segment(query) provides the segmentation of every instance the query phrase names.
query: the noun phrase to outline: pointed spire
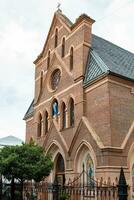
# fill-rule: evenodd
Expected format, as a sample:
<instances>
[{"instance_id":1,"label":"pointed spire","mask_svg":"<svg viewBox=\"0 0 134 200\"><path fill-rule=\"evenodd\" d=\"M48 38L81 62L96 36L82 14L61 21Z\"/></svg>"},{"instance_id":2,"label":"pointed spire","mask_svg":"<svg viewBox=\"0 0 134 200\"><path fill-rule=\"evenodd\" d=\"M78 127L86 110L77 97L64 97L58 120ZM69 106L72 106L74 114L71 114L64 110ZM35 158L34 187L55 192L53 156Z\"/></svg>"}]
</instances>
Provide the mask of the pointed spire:
<instances>
[{"instance_id":1,"label":"pointed spire","mask_svg":"<svg viewBox=\"0 0 134 200\"><path fill-rule=\"evenodd\" d=\"M121 167L119 180L118 189L118 194L119 200L127 200L128 198L127 199L128 195L128 185L127 185L124 173L123 168Z\"/></svg>"},{"instance_id":2,"label":"pointed spire","mask_svg":"<svg viewBox=\"0 0 134 200\"><path fill-rule=\"evenodd\" d=\"M119 185L126 185L126 181L123 168L121 167L119 181Z\"/></svg>"}]
</instances>

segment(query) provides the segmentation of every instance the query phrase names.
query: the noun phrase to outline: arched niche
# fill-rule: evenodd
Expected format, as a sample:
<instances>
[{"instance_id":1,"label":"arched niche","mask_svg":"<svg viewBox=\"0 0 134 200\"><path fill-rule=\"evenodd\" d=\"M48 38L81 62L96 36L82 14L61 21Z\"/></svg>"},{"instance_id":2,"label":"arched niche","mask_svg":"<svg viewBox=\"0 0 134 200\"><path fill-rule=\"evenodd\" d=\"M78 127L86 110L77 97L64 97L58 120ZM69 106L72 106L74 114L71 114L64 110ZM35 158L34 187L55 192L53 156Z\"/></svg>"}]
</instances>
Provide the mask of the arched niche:
<instances>
[{"instance_id":1,"label":"arched niche","mask_svg":"<svg viewBox=\"0 0 134 200\"><path fill-rule=\"evenodd\" d=\"M65 181L65 163L63 157L60 153L58 153L55 160L54 165L55 163L55 180L58 184L63 185L64 185Z\"/></svg>"},{"instance_id":2,"label":"arched niche","mask_svg":"<svg viewBox=\"0 0 134 200\"><path fill-rule=\"evenodd\" d=\"M96 164L97 163L95 154L90 144L85 141L82 141L78 148L77 149L74 161L74 168L77 173L81 173L83 169L83 164L84 166L84 168L87 173L91 172L91 167L92 169L92 173L91 177L93 178L95 176L95 172Z\"/></svg>"},{"instance_id":3,"label":"arched niche","mask_svg":"<svg viewBox=\"0 0 134 200\"><path fill-rule=\"evenodd\" d=\"M59 108L57 99L54 99L52 102L51 111L52 117L58 116L59 112Z\"/></svg>"},{"instance_id":4,"label":"arched niche","mask_svg":"<svg viewBox=\"0 0 134 200\"><path fill-rule=\"evenodd\" d=\"M61 146L57 141L53 141L49 146L46 151L47 156L48 154L51 155L52 159L53 163L54 161L54 166L52 171L49 177L49 181L53 183L56 179L57 178L57 174L60 176L58 177L64 176L63 178L61 178L63 181L64 183L65 179L65 172L66 167L65 156L64 152ZM61 168L57 166L61 163L63 163L63 169L61 166Z\"/></svg>"}]
</instances>

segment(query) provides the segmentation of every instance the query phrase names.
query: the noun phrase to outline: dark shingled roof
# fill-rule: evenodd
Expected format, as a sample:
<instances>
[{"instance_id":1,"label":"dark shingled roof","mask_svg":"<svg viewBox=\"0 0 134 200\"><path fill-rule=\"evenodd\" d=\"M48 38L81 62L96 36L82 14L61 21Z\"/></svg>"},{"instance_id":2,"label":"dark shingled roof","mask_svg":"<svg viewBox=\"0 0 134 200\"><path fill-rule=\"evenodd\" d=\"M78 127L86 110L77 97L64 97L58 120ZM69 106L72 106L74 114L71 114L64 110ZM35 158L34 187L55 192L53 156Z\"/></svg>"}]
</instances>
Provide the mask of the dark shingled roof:
<instances>
[{"instance_id":1,"label":"dark shingled roof","mask_svg":"<svg viewBox=\"0 0 134 200\"><path fill-rule=\"evenodd\" d=\"M116 75L121 76L128 79L134 80L134 54L114 44L95 35L92 35L92 48L89 53L87 65L86 70L85 78L84 82L85 84L95 79L101 75L104 74L108 73L112 73Z\"/></svg>"},{"instance_id":2,"label":"dark shingled roof","mask_svg":"<svg viewBox=\"0 0 134 200\"><path fill-rule=\"evenodd\" d=\"M25 120L33 115L34 107L33 108L34 104L34 100L33 100L28 109L23 119Z\"/></svg>"}]
</instances>

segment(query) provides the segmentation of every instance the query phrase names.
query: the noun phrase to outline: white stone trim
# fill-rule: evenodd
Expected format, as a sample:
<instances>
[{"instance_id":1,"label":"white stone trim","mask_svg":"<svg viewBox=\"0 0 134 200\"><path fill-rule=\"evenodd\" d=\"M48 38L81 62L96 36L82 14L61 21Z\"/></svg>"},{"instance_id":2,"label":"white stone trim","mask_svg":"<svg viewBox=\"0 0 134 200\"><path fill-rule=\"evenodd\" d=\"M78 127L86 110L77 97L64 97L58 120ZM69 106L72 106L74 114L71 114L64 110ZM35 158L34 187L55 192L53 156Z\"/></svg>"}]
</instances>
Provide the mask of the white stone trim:
<instances>
[{"instance_id":1,"label":"white stone trim","mask_svg":"<svg viewBox=\"0 0 134 200\"><path fill-rule=\"evenodd\" d=\"M56 97L71 89L77 85L78 85L83 82L82 81L81 79L80 81L79 81L76 83L75 83L72 85L63 90L56 94L55 93L55 98L58 98ZM34 106L34 108L38 108L39 107L47 102L51 101L53 98L53 96L48 99L42 102L36 106Z\"/></svg>"}]
</instances>

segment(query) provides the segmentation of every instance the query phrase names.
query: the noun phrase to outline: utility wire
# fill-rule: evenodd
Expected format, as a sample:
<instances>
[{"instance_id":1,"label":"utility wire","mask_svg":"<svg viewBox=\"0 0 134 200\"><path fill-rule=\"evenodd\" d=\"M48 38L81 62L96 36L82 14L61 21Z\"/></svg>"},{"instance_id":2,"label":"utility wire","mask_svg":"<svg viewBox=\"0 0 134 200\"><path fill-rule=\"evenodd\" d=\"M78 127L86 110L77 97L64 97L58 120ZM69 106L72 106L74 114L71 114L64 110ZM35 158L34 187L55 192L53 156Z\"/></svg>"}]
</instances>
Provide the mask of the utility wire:
<instances>
[{"instance_id":1,"label":"utility wire","mask_svg":"<svg viewBox=\"0 0 134 200\"><path fill-rule=\"evenodd\" d=\"M133 1L134 3L134 0L130 0L124 4L120 7L115 10L108 15L106 15L101 18L95 21L98 22L99 22L106 19L110 16L111 16L118 11L118 10L123 8L127 5Z\"/></svg>"}]
</instances>

